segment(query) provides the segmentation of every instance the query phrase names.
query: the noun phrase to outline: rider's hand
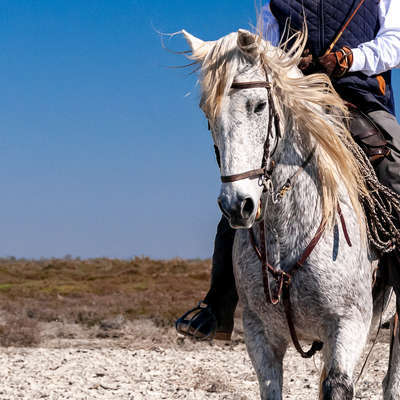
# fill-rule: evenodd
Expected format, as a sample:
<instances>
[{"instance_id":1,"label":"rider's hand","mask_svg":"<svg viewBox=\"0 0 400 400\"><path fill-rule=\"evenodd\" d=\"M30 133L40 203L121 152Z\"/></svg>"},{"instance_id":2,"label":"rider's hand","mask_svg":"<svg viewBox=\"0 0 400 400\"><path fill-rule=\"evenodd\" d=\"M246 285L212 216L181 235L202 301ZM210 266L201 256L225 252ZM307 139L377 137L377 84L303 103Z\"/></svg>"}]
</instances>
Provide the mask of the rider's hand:
<instances>
[{"instance_id":1,"label":"rider's hand","mask_svg":"<svg viewBox=\"0 0 400 400\"><path fill-rule=\"evenodd\" d=\"M320 72L323 72L332 77L337 78L341 77L347 73L351 66L353 62L353 54L350 48L345 46L339 50L328 54L318 58L318 63L320 66Z\"/></svg>"},{"instance_id":2,"label":"rider's hand","mask_svg":"<svg viewBox=\"0 0 400 400\"><path fill-rule=\"evenodd\" d=\"M309 49L305 49L299 62L298 67L305 75L307 75L311 73L316 72L315 69L316 64L315 60L313 56L310 52Z\"/></svg>"}]
</instances>

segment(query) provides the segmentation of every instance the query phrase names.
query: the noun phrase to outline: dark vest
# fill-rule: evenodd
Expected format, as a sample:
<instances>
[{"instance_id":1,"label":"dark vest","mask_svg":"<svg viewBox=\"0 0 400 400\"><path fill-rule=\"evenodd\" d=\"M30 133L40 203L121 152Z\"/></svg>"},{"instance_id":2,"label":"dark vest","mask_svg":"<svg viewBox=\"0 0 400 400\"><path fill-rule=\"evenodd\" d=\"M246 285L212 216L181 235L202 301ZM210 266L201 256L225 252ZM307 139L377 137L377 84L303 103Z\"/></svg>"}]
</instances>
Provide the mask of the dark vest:
<instances>
[{"instance_id":1,"label":"dark vest","mask_svg":"<svg viewBox=\"0 0 400 400\"><path fill-rule=\"evenodd\" d=\"M270 7L279 24L280 32L284 32L285 24L289 21L291 29L301 30L304 19L303 8L305 14L308 31L308 39L307 46L315 56L321 56L331 44L342 27L359 3L359 0L270 0ZM360 72L350 73L341 78L332 80L334 87L344 100L356 105L365 112L384 110L394 114L394 101L391 83L391 72L388 71L378 76L368 76ZM346 45L353 49L360 44L374 39L379 29L379 0L366 0L360 8L334 47L334 51Z\"/></svg>"}]
</instances>

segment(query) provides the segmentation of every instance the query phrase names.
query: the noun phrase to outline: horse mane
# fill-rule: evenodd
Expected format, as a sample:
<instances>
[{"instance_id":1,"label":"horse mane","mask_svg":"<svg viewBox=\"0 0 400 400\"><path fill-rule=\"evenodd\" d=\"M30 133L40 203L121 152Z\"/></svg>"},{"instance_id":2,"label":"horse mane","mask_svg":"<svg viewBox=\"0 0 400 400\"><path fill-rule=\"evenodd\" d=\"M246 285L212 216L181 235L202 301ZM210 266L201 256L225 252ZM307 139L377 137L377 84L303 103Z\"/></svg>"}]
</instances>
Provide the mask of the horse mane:
<instances>
[{"instance_id":1,"label":"horse mane","mask_svg":"<svg viewBox=\"0 0 400 400\"><path fill-rule=\"evenodd\" d=\"M346 144L353 141L346 125L348 114L346 105L334 89L328 76L320 73L303 76L300 72L294 73L299 62L307 40L307 30L298 32L290 38L290 48L287 41L278 47L274 47L260 35L256 35L257 64L265 69L269 73L277 110L284 122L283 115L291 115L295 129L301 134L308 134L318 144L317 159L319 176L322 184L322 213L324 222L331 226L335 224L337 205L341 194L340 186L345 185L349 197L363 232L365 231L365 221L363 208L360 202L360 196L369 197L368 191L356 159ZM209 120L213 121L219 114L222 100L228 93L240 65L249 60L237 45L238 33L234 32L214 42L208 42L207 49L200 47L189 57L200 65L201 100L200 105Z\"/></svg>"}]
</instances>

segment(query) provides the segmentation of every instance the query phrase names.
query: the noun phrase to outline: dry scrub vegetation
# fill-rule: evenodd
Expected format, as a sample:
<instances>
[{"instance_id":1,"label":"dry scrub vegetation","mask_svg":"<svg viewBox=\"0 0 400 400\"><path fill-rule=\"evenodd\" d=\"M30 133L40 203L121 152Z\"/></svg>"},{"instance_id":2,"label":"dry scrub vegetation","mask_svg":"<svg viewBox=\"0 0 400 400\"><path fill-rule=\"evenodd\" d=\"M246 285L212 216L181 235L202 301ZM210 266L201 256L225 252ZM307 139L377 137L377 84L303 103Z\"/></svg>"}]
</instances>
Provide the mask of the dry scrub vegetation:
<instances>
[{"instance_id":1,"label":"dry scrub vegetation","mask_svg":"<svg viewBox=\"0 0 400 400\"><path fill-rule=\"evenodd\" d=\"M76 259L20 260L0 258L0 346L13 346L0 351L0 399L8 400L20 398L29 399L104 399L117 398L141 400L176 399L198 400L203 399L226 399L245 400L258 398L258 387L255 375L245 349L242 325L239 319L235 321L233 339L229 344L197 343L177 336L172 324L176 317L204 296L209 282L210 261L176 259L167 261L156 261L145 258L135 258L131 260L105 259L80 260ZM285 359L285 375L284 398L302 400L317 396L320 361L318 356L312 360L303 360L291 347ZM373 400L381 397L380 385L387 367L389 330L382 330L378 343L371 356L368 368L359 384L356 398Z\"/></svg>"},{"instance_id":2,"label":"dry scrub vegetation","mask_svg":"<svg viewBox=\"0 0 400 400\"><path fill-rule=\"evenodd\" d=\"M45 323L56 322L66 324L77 324L85 328L101 327L96 337L112 337L113 331L126 321L144 318L150 319L159 326L170 326L175 318L200 299L208 288L210 261L195 260L187 261L176 259L165 261L157 261L146 258L135 258L128 260L101 258L84 260L67 258L61 259L29 260L17 260L13 258L0 258L0 346L31 346L39 344L41 339L41 326ZM61 329L58 335L64 335Z\"/></svg>"}]
</instances>

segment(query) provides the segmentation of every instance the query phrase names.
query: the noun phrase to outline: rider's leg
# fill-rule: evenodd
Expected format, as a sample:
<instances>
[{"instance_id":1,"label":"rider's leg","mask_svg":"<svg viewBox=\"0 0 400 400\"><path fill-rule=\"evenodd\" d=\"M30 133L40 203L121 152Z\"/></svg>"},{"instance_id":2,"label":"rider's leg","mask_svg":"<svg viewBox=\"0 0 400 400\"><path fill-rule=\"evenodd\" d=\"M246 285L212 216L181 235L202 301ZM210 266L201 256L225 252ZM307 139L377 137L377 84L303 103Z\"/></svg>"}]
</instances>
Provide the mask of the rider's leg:
<instances>
[{"instance_id":1,"label":"rider's leg","mask_svg":"<svg viewBox=\"0 0 400 400\"><path fill-rule=\"evenodd\" d=\"M391 399L400 398L400 363L400 339L397 328L394 333L396 334L392 339L391 352L389 360L389 367L384 382L384 399ZM391 154L392 159L383 159L375 170L380 181L400 195L400 155L393 150ZM400 149L400 126L394 116L384 111L376 111L368 114L384 131L386 138L396 149ZM393 286L396 296L396 309L398 316L400 312L400 252L397 248L395 251L384 256L381 262L383 266L387 268L388 277L389 283Z\"/></svg>"},{"instance_id":2,"label":"rider's leg","mask_svg":"<svg viewBox=\"0 0 400 400\"><path fill-rule=\"evenodd\" d=\"M400 154L392 150L390 158L384 158L375 168L378 179L384 184L400 195ZM400 150L400 126L395 117L391 114L383 110L379 110L368 114L383 131L386 138L395 148ZM383 258L383 263L387 265L390 283L394 289L397 297L400 301L400 253L399 249L397 249Z\"/></svg>"},{"instance_id":3,"label":"rider's leg","mask_svg":"<svg viewBox=\"0 0 400 400\"><path fill-rule=\"evenodd\" d=\"M222 217L218 225L217 232L215 240L211 276L211 287L204 300L206 307L199 309L194 309L193 319L190 315L178 319L176 324L177 330L181 333L186 333L199 339L215 336L216 339L229 340L233 329L234 313L238 300L233 272L232 259L232 250L235 232L230 226L226 218ZM216 325L211 321L213 314L216 319Z\"/></svg>"},{"instance_id":4,"label":"rider's leg","mask_svg":"<svg viewBox=\"0 0 400 400\"><path fill-rule=\"evenodd\" d=\"M206 304L210 305L217 319L217 333L224 332L230 334L233 329L234 313L238 299L233 271L232 258L232 252L235 230L231 228L226 218L222 217L218 225L213 254L211 277L211 287L204 300Z\"/></svg>"},{"instance_id":5,"label":"rider's leg","mask_svg":"<svg viewBox=\"0 0 400 400\"><path fill-rule=\"evenodd\" d=\"M391 188L396 192L400 194L400 156L397 152L393 151L391 153L391 159L386 158L381 161L376 168L376 172L379 180L387 186ZM375 111L368 114L374 121L377 125L381 127L386 138L393 146L400 150L400 126L396 119L396 117L386 111L380 110L379 111Z\"/></svg>"}]
</instances>

